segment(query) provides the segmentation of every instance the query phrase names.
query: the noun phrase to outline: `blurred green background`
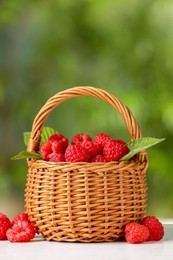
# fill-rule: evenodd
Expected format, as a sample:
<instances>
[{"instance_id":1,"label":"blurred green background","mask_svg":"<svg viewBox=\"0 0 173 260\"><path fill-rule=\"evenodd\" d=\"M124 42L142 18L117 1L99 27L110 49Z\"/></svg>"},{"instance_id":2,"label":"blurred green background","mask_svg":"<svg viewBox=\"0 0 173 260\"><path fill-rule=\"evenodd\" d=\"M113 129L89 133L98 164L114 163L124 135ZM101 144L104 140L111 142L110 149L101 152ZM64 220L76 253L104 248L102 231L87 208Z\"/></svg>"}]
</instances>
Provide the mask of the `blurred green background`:
<instances>
[{"instance_id":1,"label":"blurred green background","mask_svg":"<svg viewBox=\"0 0 173 260\"><path fill-rule=\"evenodd\" d=\"M149 200L147 214L153 214L162 218L173 218L173 180L172 159L173 137L173 0L130 0L51 0L47 1L17 0L2 1L0 3L0 155L0 210L12 217L18 212L24 210L24 193L27 170L26 160L15 161L9 160L12 156L25 149L23 141L23 132L31 130L33 120L39 110L49 97L62 90L75 86L88 85L102 88L120 98L132 111L142 130L143 136L166 137L166 141L148 150L150 164L147 172ZM49 117L47 125L55 128L70 139L75 133L86 132L93 137L96 133L104 131L116 137L129 140L129 135L125 125L118 113L110 106L99 100L81 97L76 99L72 99L57 107Z\"/></svg>"}]
</instances>

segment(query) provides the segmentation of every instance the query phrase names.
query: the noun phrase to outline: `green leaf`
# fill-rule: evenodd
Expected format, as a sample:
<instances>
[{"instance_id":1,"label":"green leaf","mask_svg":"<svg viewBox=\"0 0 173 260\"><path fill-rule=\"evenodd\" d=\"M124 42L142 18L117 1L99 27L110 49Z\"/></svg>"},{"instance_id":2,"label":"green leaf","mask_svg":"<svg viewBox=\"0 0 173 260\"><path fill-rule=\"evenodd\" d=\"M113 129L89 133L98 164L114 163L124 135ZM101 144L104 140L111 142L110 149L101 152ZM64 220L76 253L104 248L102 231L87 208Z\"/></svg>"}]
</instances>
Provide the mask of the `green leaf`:
<instances>
[{"instance_id":1,"label":"green leaf","mask_svg":"<svg viewBox=\"0 0 173 260\"><path fill-rule=\"evenodd\" d=\"M143 151L144 150L157 144L165 140L165 138L158 138L147 137L143 138L137 139L133 141L131 141L127 144L128 148L129 146L130 152L121 158L121 160L127 160L129 159L136 154Z\"/></svg>"},{"instance_id":2,"label":"green leaf","mask_svg":"<svg viewBox=\"0 0 173 260\"><path fill-rule=\"evenodd\" d=\"M41 137L40 146L49 139L50 136L56 133L58 133L58 131L52 128L48 127L44 127L42 131Z\"/></svg>"},{"instance_id":3,"label":"green leaf","mask_svg":"<svg viewBox=\"0 0 173 260\"><path fill-rule=\"evenodd\" d=\"M24 159L29 158L42 159L41 155L33 152L21 151L23 152L21 152L17 155L11 158L13 160ZM52 128L48 127L44 127L42 131L41 136L40 146L45 142L47 141L50 136L56 133L58 133L58 131ZM29 140L31 132L24 132L24 142L27 147Z\"/></svg>"},{"instance_id":4,"label":"green leaf","mask_svg":"<svg viewBox=\"0 0 173 260\"><path fill-rule=\"evenodd\" d=\"M24 159L29 158L42 159L41 155L33 152L21 151L23 152L21 152L17 155L11 158L13 160Z\"/></svg>"},{"instance_id":5,"label":"green leaf","mask_svg":"<svg viewBox=\"0 0 173 260\"><path fill-rule=\"evenodd\" d=\"M24 143L27 147L29 140L30 136L30 132L25 132L23 133L24 137Z\"/></svg>"},{"instance_id":6,"label":"green leaf","mask_svg":"<svg viewBox=\"0 0 173 260\"><path fill-rule=\"evenodd\" d=\"M41 145L48 140L48 138L52 135L56 133L58 133L58 131L52 128L48 127L44 127L41 134L41 138L40 145ZM24 142L27 147L29 140L31 132L24 132Z\"/></svg>"}]
</instances>

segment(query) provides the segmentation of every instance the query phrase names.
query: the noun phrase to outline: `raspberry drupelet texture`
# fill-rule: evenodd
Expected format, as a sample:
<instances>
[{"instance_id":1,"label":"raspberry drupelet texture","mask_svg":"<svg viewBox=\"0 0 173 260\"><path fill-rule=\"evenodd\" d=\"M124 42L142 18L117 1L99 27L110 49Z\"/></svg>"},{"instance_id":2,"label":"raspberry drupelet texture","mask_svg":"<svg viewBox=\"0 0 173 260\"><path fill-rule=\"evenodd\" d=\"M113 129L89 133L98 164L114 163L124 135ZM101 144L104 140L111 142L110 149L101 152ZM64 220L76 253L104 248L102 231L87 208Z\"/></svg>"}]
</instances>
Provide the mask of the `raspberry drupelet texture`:
<instances>
[{"instance_id":1,"label":"raspberry drupelet texture","mask_svg":"<svg viewBox=\"0 0 173 260\"><path fill-rule=\"evenodd\" d=\"M44 161L45 159L47 162L48 158L47 160L48 155L52 153L52 146L50 142L48 141L46 142L44 142L40 150L41 155Z\"/></svg>"},{"instance_id":2,"label":"raspberry drupelet texture","mask_svg":"<svg viewBox=\"0 0 173 260\"><path fill-rule=\"evenodd\" d=\"M125 155L129 152L129 149L124 141L120 140L110 139L112 140L108 140L105 144L103 148L103 155L106 159L108 161L115 161L119 160Z\"/></svg>"},{"instance_id":3,"label":"raspberry drupelet texture","mask_svg":"<svg viewBox=\"0 0 173 260\"><path fill-rule=\"evenodd\" d=\"M0 240L5 240L6 238L6 234L7 230L11 227L11 223L9 219L5 214L1 213L0 214Z\"/></svg>"},{"instance_id":4,"label":"raspberry drupelet texture","mask_svg":"<svg viewBox=\"0 0 173 260\"><path fill-rule=\"evenodd\" d=\"M26 213L22 212L20 213L18 213L14 218L12 222L12 226L19 220L24 221L22 220L27 220L28 222L28 215Z\"/></svg>"},{"instance_id":5,"label":"raspberry drupelet texture","mask_svg":"<svg viewBox=\"0 0 173 260\"><path fill-rule=\"evenodd\" d=\"M92 162L107 162L107 161L103 155L96 155L92 160Z\"/></svg>"},{"instance_id":6,"label":"raspberry drupelet texture","mask_svg":"<svg viewBox=\"0 0 173 260\"><path fill-rule=\"evenodd\" d=\"M61 134L52 134L54 135L50 136L48 140L51 141L57 141L60 145L62 149L62 152L64 152L68 145L68 138L67 138Z\"/></svg>"},{"instance_id":7,"label":"raspberry drupelet texture","mask_svg":"<svg viewBox=\"0 0 173 260\"><path fill-rule=\"evenodd\" d=\"M162 239L164 235L164 228L161 222L154 216L148 216L143 219L141 224L145 225L149 230L150 232L150 237L149 235L148 241L158 241Z\"/></svg>"},{"instance_id":8,"label":"raspberry drupelet texture","mask_svg":"<svg viewBox=\"0 0 173 260\"><path fill-rule=\"evenodd\" d=\"M64 152L68 145L68 139L62 135L60 134L53 134L48 140L47 142L43 143L43 144L40 151L43 159L47 161L54 161L52 162L64 161L63 157L58 155L57 157L55 154L62 154Z\"/></svg>"},{"instance_id":9,"label":"raspberry drupelet texture","mask_svg":"<svg viewBox=\"0 0 173 260\"><path fill-rule=\"evenodd\" d=\"M26 220L20 220L20 219L16 221L12 227L8 229L6 234L7 238L10 242L28 242L34 238L36 233L36 232L33 226Z\"/></svg>"},{"instance_id":10,"label":"raspberry drupelet texture","mask_svg":"<svg viewBox=\"0 0 173 260\"><path fill-rule=\"evenodd\" d=\"M94 157L102 152L102 148L101 144L97 143L93 143L92 141L86 141L82 143L81 146L85 148L87 151L88 149L88 151L90 155L90 162L93 158Z\"/></svg>"},{"instance_id":11,"label":"raspberry drupelet texture","mask_svg":"<svg viewBox=\"0 0 173 260\"><path fill-rule=\"evenodd\" d=\"M149 230L146 226L133 222L126 224L125 229L125 238L127 242L134 244L140 243L144 242L148 240L150 234Z\"/></svg>"},{"instance_id":12,"label":"raspberry drupelet texture","mask_svg":"<svg viewBox=\"0 0 173 260\"><path fill-rule=\"evenodd\" d=\"M65 153L65 158L66 162L89 162L90 156L89 152L83 147L79 144L75 144L77 145L69 145L66 150Z\"/></svg>"},{"instance_id":13,"label":"raspberry drupelet texture","mask_svg":"<svg viewBox=\"0 0 173 260\"><path fill-rule=\"evenodd\" d=\"M76 144L80 144L84 142L91 141L92 141L91 137L87 134L81 133L77 134L73 137L71 144L74 144L72 145Z\"/></svg>"},{"instance_id":14,"label":"raspberry drupelet texture","mask_svg":"<svg viewBox=\"0 0 173 260\"><path fill-rule=\"evenodd\" d=\"M47 158L49 160L47 161L56 162L64 162L65 160L64 154L60 153L53 153L49 154Z\"/></svg>"},{"instance_id":15,"label":"raspberry drupelet texture","mask_svg":"<svg viewBox=\"0 0 173 260\"><path fill-rule=\"evenodd\" d=\"M105 133L101 133L97 134L94 138L94 143L98 143L102 145L102 149L108 140L112 140L111 136Z\"/></svg>"}]
</instances>

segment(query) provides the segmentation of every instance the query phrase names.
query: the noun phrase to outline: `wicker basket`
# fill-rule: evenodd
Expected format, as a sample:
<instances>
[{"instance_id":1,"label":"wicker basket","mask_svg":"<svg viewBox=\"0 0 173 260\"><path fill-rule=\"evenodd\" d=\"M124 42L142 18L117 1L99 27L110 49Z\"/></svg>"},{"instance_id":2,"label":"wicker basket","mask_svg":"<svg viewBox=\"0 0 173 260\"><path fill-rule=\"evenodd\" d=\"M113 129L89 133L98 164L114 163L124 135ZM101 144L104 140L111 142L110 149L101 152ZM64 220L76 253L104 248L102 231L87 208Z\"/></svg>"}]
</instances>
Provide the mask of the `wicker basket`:
<instances>
[{"instance_id":1,"label":"wicker basket","mask_svg":"<svg viewBox=\"0 0 173 260\"><path fill-rule=\"evenodd\" d=\"M125 224L132 221L140 222L144 216L147 205L147 195L146 172L148 165L147 153L145 151L129 160L104 163L56 163L33 159L28 159L28 171L26 188L25 193L25 203L26 211L31 222L35 227L38 233L41 233L47 240L62 241L98 242L107 241L115 241L123 236ZM132 141L133 140L141 137L141 131L134 117L128 108L117 98L103 90L92 87L75 87L58 93L49 99L36 116L32 128L31 135L28 146L28 151L33 152L38 152L42 129L47 118L52 110L62 102L73 97L84 96L88 96L101 99L111 105L120 113L126 124Z\"/></svg>"}]
</instances>

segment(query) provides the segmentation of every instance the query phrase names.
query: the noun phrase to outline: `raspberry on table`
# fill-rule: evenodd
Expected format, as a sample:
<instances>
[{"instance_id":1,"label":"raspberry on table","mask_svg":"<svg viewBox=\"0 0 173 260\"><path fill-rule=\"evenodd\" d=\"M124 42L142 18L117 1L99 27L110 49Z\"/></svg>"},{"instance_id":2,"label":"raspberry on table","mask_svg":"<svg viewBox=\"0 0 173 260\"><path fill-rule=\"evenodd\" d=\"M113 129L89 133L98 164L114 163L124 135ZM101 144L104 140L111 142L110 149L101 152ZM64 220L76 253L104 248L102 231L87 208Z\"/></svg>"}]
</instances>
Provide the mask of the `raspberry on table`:
<instances>
[{"instance_id":1,"label":"raspberry on table","mask_svg":"<svg viewBox=\"0 0 173 260\"><path fill-rule=\"evenodd\" d=\"M81 146L85 148L85 149L89 151L90 156L90 160L93 160L91 159L102 152L102 148L101 144L97 143L93 143L92 141L86 141L82 143L81 142Z\"/></svg>"},{"instance_id":2,"label":"raspberry on table","mask_svg":"<svg viewBox=\"0 0 173 260\"><path fill-rule=\"evenodd\" d=\"M36 232L34 228L30 223L29 221L25 220L20 220L20 219L16 221L12 227L8 229L6 233L7 239L11 242L28 242L34 238L36 233Z\"/></svg>"},{"instance_id":3,"label":"raspberry on table","mask_svg":"<svg viewBox=\"0 0 173 260\"><path fill-rule=\"evenodd\" d=\"M123 140L119 140L111 139L106 142L103 148L103 155L106 159L108 161L115 161L119 160L130 151L126 144Z\"/></svg>"},{"instance_id":4,"label":"raspberry on table","mask_svg":"<svg viewBox=\"0 0 173 260\"><path fill-rule=\"evenodd\" d=\"M73 137L71 144L74 144L72 145L76 144L80 144L87 141L92 141L91 137L87 134L81 133L77 134Z\"/></svg>"},{"instance_id":5,"label":"raspberry on table","mask_svg":"<svg viewBox=\"0 0 173 260\"><path fill-rule=\"evenodd\" d=\"M102 145L103 148L104 146L108 140L112 140L111 136L105 133L101 133L97 134L94 138L94 143L98 143Z\"/></svg>"},{"instance_id":6,"label":"raspberry on table","mask_svg":"<svg viewBox=\"0 0 173 260\"><path fill-rule=\"evenodd\" d=\"M140 243L144 242L148 240L150 234L149 230L146 226L133 222L129 222L131 223L126 224L125 229L125 238L127 242L134 244Z\"/></svg>"},{"instance_id":7,"label":"raspberry on table","mask_svg":"<svg viewBox=\"0 0 173 260\"><path fill-rule=\"evenodd\" d=\"M90 155L88 151L83 147L79 144L75 144L77 145L69 145L66 150L65 153L65 158L66 162L89 162Z\"/></svg>"},{"instance_id":8,"label":"raspberry on table","mask_svg":"<svg viewBox=\"0 0 173 260\"><path fill-rule=\"evenodd\" d=\"M150 235L148 239L148 241L158 241L162 239L164 235L164 228L161 222L154 216L147 216L142 220L141 224L145 225L149 230L150 231Z\"/></svg>"},{"instance_id":9,"label":"raspberry on table","mask_svg":"<svg viewBox=\"0 0 173 260\"><path fill-rule=\"evenodd\" d=\"M107 162L107 161L103 155L96 155L92 160L92 162Z\"/></svg>"},{"instance_id":10,"label":"raspberry on table","mask_svg":"<svg viewBox=\"0 0 173 260\"><path fill-rule=\"evenodd\" d=\"M6 234L7 230L11 227L11 223L9 219L5 214L1 213L0 214L0 240L5 240L6 238Z\"/></svg>"},{"instance_id":11,"label":"raspberry on table","mask_svg":"<svg viewBox=\"0 0 173 260\"><path fill-rule=\"evenodd\" d=\"M14 218L12 222L12 226L13 225L19 220L24 221L22 220L27 220L28 222L28 215L26 213L22 212L20 213L18 213Z\"/></svg>"},{"instance_id":12,"label":"raspberry on table","mask_svg":"<svg viewBox=\"0 0 173 260\"><path fill-rule=\"evenodd\" d=\"M52 153L47 156L48 161L53 162L64 162L65 160L64 154L60 153Z\"/></svg>"}]
</instances>

